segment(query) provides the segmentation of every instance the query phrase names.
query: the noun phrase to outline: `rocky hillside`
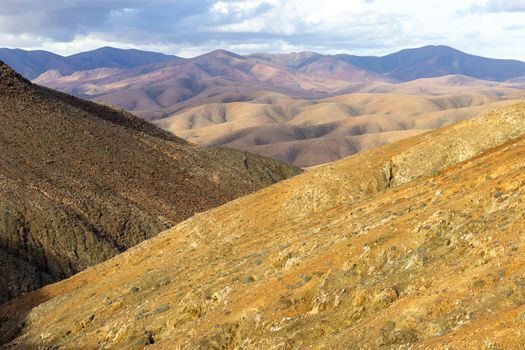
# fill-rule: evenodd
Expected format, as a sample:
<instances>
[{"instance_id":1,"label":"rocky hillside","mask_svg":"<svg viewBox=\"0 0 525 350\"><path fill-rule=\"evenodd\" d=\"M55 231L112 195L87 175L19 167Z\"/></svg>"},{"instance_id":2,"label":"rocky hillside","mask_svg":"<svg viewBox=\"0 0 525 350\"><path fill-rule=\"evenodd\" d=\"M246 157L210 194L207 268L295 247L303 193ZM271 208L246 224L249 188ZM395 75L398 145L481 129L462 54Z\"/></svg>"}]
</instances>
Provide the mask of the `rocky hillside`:
<instances>
[{"instance_id":1,"label":"rocky hillside","mask_svg":"<svg viewBox=\"0 0 525 350\"><path fill-rule=\"evenodd\" d=\"M297 169L276 161L228 149L204 149L177 138L125 112L88 102L31 84L0 61L0 302L71 275L103 261L197 213L204 211L298 173Z\"/></svg>"},{"instance_id":2,"label":"rocky hillside","mask_svg":"<svg viewBox=\"0 0 525 350\"><path fill-rule=\"evenodd\" d=\"M48 348L75 349L306 349L519 349L525 347L525 264L522 232L525 222L525 103L360 154L315 169L192 218L110 260L70 278L10 302L0 308L0 331L5 349Z\"/></svg>"}]
</instances>

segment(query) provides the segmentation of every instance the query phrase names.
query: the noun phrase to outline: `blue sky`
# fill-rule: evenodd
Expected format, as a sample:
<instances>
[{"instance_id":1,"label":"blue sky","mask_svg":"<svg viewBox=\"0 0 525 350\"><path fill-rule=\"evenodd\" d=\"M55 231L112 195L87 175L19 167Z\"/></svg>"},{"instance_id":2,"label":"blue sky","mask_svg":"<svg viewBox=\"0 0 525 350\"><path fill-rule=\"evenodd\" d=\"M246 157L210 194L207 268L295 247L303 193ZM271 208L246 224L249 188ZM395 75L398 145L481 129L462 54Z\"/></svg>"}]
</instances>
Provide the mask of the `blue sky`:
<instances>
[{"instance_id":1,"label":"blue sky","mask_svg":"<svg viewBox=\"0 0 525 350\"><path fill-rule=\"evenodd\" d=\"M346 53L380 55L390 53L403 48L435 44L444 44L472 53L491 57L525 59L525 0L323 0L67 0L1 0L0 15L0 46L30 49L43 49L63 54L70 54L107 45L126 48L134 47L189 57L220 48L242 53L261 52L287 52L309 50L325 53Z\"/></svg>"}]
</instances>

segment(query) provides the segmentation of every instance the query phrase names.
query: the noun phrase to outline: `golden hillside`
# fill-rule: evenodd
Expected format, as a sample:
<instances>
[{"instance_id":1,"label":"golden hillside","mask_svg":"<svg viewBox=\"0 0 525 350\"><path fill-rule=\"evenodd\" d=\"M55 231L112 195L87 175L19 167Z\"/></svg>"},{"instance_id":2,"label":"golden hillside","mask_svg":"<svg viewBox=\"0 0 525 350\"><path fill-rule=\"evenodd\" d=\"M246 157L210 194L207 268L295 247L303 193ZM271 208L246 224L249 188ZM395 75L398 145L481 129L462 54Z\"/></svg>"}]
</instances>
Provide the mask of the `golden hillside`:
<instances>
[{"instance_id":1,"label":"golden hillside","mask_svg":"<svg viewBox=\"0 0 525 350\"><path fill-rule=\"evenodd\" d=\"M108 261L64 281L15 300L0 308L1 333L7 350L54 346L64 349L327 349L522 349L525 345L525 264L522 231L525 221L525 137L525 104L520 104L328 164L194 217Z\"/></svg>"}]
</instances>

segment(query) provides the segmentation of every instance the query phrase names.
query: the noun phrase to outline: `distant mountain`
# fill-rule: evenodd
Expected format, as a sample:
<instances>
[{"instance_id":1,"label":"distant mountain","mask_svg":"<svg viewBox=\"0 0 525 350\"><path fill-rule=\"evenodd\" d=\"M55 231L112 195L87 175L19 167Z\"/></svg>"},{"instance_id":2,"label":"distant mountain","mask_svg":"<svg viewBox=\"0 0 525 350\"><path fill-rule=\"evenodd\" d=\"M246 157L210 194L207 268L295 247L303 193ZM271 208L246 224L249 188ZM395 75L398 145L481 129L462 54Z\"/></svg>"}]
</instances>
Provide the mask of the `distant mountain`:
<instances>
[{"instance_id":1,"label":"distant mountain","mask_svg":"<svg viewBox=\"0 0 525 350\"><path fill-rule=\"evenodd\" d=\"M202 148L174 136L126 112L70 96L30 83L0 61L0 304L14 297L69 276L94 264L101 262L187 218L298 173L298 169L277 161L234 150L219 148Z\"/></svg>"},{"instance_id":2,"label":"distant mountain","mask_svg":"<svg viewBox=\"0 0 525 350\"><path fill-rule=\"evenodd\" d=\"M45 72L49 70L56 70L62 75L67 75L79 71L101 68L122 68L127 69L150 64L171 61L182 60L178 57L158 53L131 49L127 50L108 47L104 47L98 49L66 57L49 52L40 50L36 51L27 51L19 49L14 49L0 48L0 59L12 67L18 72L28 79L33 79Z\"/></svg>"},{"instance_id":3,"label":"distant mountain","mask_svg":"<svg viewBox=\"0 0 525 350\"><path fill-rule=\"evenodd\" d=\"M505 81L525 75L525 62L514 60L491 59L468 54L446 46L426 46L418 49L409 49L381 57L364 57L345 55L339 55L335 57L358 66L390 77L402 82L423 78L436 77L455 74L463 75L479 79L495 81Z\"/></svg>"},{"instance_id":4,"label":"distant mountain","mask_svg":"<svg viewBox=\"0 0 525 350\"><path fill-rule=\"evenodd\" d=\"M20 74L29 79L33 79L45 72L49 70L54 70L59 72L64 75L70 74L76 71L77 68L68 63L65 57L49 52L40 50L36 51L27 51L19 49L14 49L0 48L0 59L14 69Z\"/></svg>"},{"instance_id":5,"label":"distant mountain","mask_svg":"<svg viewBox=\"0 0 525 350\"><path fill-rule=\"evenodd\" d=\"M512 103L525 97L525 63L520 61L491 59L470 55L446 46L426 46L421 48L405 50L381 57L365 57L349 55L323 55L313 52L282 54L262 53L243 55L224 50L216 50L196 57L185 59L142 51L104 48L64 58L50 54L46 67L55 66L33 79L35 83L81 97L119 106L184 138L202 145L235 147L304 167L338 159L351 154L469 117L485 110ZM28 62L35 58L27 51L23 57Z\"/></svg>"},{"instance_id":6,"label":"distant mountain","mask_svg":"<svg viewBox=\"0 0 525 350\"><path fill-rule=\"evenodd\" d=\"M358 81L383 80L404 82L417 79L450 75L463 75L479 79L503 82L525 76L525 62L515 60L493 59L468 54L447 46L426 46L421 48L407 49L381 57L371 56L360 56L344 54L334 55L324 55L313 52L305 52L282 54L259 53L243 56L224 50L219 50L188 60L192 62L205 61L209 58L222 59L225 64L231 59L266 62L276 66L283 66L293 71L325 76L344 81ZM56 70L65 76L77 71L101 68L116 68L129 69L156 63L186 60L176 56L133 49L120 49L108 47L98 49L65 57L45 51L26 51L18 49L0 49L0 59L12 66L27 78L32 79L49 70Z\"/></svg>"},{"instance_id":7,"label":"distant mountain","mask_svg":"<svg viewBox=\"0 0 525 350\"><path fill-rule=\"evenodd\" d=\"M269 93L277 92L293 96L306 98L323 97L328 95L328 91L332 92L347 85L344 81L334 81L328 78L295 71L289 67L246 57L223 50L217 50L191 59L179 60L115 71L101 78L100 70L72 74L67 76L59 76L53 72L44 73L33 81L40 84L85 98L100 100L127 109L148 120L163 118L183 109L211 102L223 103L250 100Z\"/></svg>"},{"instance_id":8,"label":"distant mountain","mask_svg":"<svg viewBox=\"0 0 525 350\"><path fill-rule=\"evenodd\" d=\"M311 166L336 159L472 116L489 109L509 104L525 97L525 63L520 61L491 59L470 55L446 46L427 46L403 51L381 57L365 57L349 55L324 55L313 52L282 54L258 53L244 56L224 50L216 50L193 58L162 61L166 56L139 51L105 48L69 57L65 68L51 69L38 76L33 82L71 94L121 107L186 139L201 145L234 147L288 162L298 166ZM62 74L59 69L70 69L74 66L89 67L103 67Z\"/></svg>"},{"instance_id":9,"label":"distant mountain","mask_svg":"<svg viewBox=\"0 0 525 350\"><path fill-rule=\"evenodd\" d=\"M176 56L153 52L137 50L135 49L120 49L109 47L104 47L95 50L77 54L66 57L67 62L73 66L80 68L77 70L86 70L100 68L121 68L123 69L130 68L168 61L178 61L183 59Z\"/></svg>"},{"instance_id":10,"label":"distant mountain","mask_svg":"<svg viewBox=\"0 0 525 350\"><path fill-rule=\"evenodd\" d=\"M386 78L403 82L417 79L450 75L463 75L479 79L503 82L525 75L525 62L515 60L493 59L468 54L447 46L426 46L421 48L407 49L381 57L371 56L359 56L343 54L335 55L322 55L309 52L287 54L256 54L252 57L286 65L306 72L309 66L316 64L321 60L330 61L335 66L341 62L353 65L354 69L358 68L382 75Z\"/></svg>"}]
</instances>

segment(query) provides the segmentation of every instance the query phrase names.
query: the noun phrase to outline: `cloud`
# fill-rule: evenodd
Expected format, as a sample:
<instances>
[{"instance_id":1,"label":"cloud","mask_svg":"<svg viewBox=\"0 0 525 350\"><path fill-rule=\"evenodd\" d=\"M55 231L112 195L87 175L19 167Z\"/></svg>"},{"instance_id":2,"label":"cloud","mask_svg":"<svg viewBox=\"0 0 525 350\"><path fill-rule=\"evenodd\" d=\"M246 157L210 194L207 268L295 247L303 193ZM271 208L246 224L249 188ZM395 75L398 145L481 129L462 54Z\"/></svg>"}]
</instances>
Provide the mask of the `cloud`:
<instances>
[{"instance_id":1,"label":"cloud","mask_svg":"<svg viewBox=\"0 0 525 350\"><path fill-rule=\"evenodd\" d=\"M164 52L186 56L218 48L222 48L244 53L256 51L291 51L310 50L328 53L350 52L360 54L386 54L402 48L436 44L444 44L481 53L497 48L512 56L520 50L519 55L525 58L525 49L516 48L515 42L523 39L523 32L516 28L522 24L521 13L525 8L524 0L497 1L493 0L433 0L424 2L415 0L288 0L35 0L0 0L0 46L19 47L30 49L44 49L69 54L107 45L126 48L133 47ZM468 8L468 15L476 12L476 16L453 16L463 6ZM475 29L481 34L474 38L467 38L462 34L471 32ZM500 16L506 16L503 28Z\"/></svg>"},{"instance_id":2,"label":"cloud","mask_svg":"<svg viewBox=\"0 0 525 350\"><path fill-rule=\"evenodd\" d=\"M489 0L484 3L480 4L475 4L466 10L461 12L463 14L472 14L495 13L504 13L521 12L525 12L525 0Z\"/></svg>"},{"instance_id":3,"label":"cloud","mask_svg":"<svg viewBox=\"0 0 525 350\"><path fill-rule=\"evenodd\" d=\"M374 8L373 0L325 0L322 5L316 0L125 0L49 0L45 1L15 0L3 0L0 12L0 39L10 35L10 43L14 37L35 37L34 41L66 43L81 39L96 37L105 42L133 43L139 45L163 44L172 45L188 44L193 45L206 45L212 42L227 42L236 45L247 44L262 45L265 41L278 40L287 42L289 46L308 45L312 46L341 45L352 45L363 40L368 44L384 44L389 36L401 37L411 21L401 16L383 14Z\"/></svg>"},{"instance_id":4,"label":"cloud","mask_svg":"<svg viewBox=\"0 0 525 350\"><path fill-rule=\"evenodd\" d=\"M2 7L0 11L0 32L8 34L23 34L36 35L56 41L66 42L71 41L76 37L93 33L104 33L108 36L126 35L129 29L132 33L141 27L145 34L149 34L172 29L172 24L183 24L184 20L200 14L208 8L214 2L210 0L180 0L176 1L160 0L141 1L137 0L70 0L66 1L58 0L37 1L23 0L2 0Z\"/></svg>"},{"instance_id":5,"label":"cloud","mask_svg":"<svg viewBox=\"0 0 525 350\"><path fill-rule=\"evenodd\" d=\"M525 25L521 25L515 24L516 25L511 25L504 27L504 30L514 31L521 30L525 29Z\"/></svg>"}]
</instances>

